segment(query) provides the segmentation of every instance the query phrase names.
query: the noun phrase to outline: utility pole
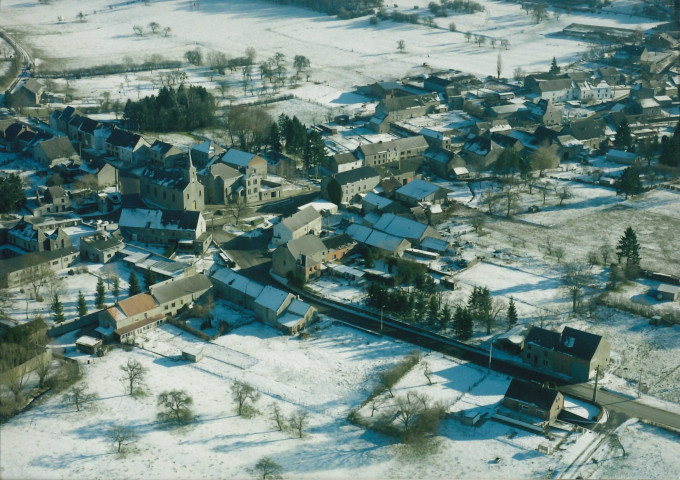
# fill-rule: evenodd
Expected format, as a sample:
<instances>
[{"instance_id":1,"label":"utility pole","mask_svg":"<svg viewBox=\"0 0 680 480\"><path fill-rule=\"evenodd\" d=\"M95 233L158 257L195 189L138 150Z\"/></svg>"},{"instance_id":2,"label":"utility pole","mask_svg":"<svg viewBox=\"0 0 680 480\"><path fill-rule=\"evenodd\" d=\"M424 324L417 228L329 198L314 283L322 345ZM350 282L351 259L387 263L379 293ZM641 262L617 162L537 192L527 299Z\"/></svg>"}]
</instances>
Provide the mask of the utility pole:
<instances>
[{"instance_id":1,"label":"utility pole","mask_svg":"<svg viewBox=\"0 0 680 480\"><path fill-rule=\"evenodd\" d=\"M383 314L384 306L385 305L381 306L380 324L380 330L382 333L383 329Z\"/></svg>"},{"instance_id":2,"label":"utility pole","mask_svg":"<svg viewBox=\"0 0 680 480\"><path fill-rule=\"evenodd\" d=\"M592 403L596 403L597 393L598 389L598 385L599 371L600 367L598 364L596 371L596 375L593 393Z\"/></svg>"},{"instance_id":3,"label":"utility pole","mask_svg":"<svg viewBox=\"0 0 680 480\"><path fill-rule=\"evenodd\" d=\"M639 399L641 396L641 375L640 373L638 381L637 396Z\"/></svg>"},{"instance_id":4,"label":"utility pole","mask_svg":"<svg viewBox=\"0 0 680 480\"><path fill-rule=\"evenodd\" d=\"M488 373L491 373L491 367L492 355L493 343L491 343L490 346L489 356L489 360Z\"/></svg>"}]
</instances>

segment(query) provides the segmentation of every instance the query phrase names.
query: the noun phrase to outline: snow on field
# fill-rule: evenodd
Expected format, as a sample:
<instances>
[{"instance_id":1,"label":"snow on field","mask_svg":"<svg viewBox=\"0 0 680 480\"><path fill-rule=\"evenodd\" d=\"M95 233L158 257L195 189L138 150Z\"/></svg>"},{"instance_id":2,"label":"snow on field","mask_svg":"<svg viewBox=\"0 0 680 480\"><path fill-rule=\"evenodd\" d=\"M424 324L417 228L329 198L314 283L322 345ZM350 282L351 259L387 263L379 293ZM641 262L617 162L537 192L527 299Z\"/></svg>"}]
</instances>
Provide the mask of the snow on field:
<instances>
[{"instance_id":1,"label":"snow on field","mask_svg":"<svg viewBox=\"0 0 680 480\"><path fill-rule=\"evenodd\" d=\"M334 300L344 301L352 303L358 303L362 301L366 294L364 288L347 281L341 279L330 277L322 277L307 284L307 288Z\"/></svg>"},{"instance_id":2,"label":"snow on field","mask_svg":"<svg viewBox=\"0 0 680 480\"><path fill-rule=\"evenodd\" d=\"M677 435L651 426L630 421L620 427L617 432L620 444L612 438L598 451L594 457L597 461L582 467L579 473L583 478L615 478L619 479L636 478L667 478L676 477L680 469L680 458L677 454L680 449L680 442Z\"/></svg>"},{"instance_id":3,"label":"snow on field","mask_svg":"<svg viewBox=\"0 0 680 480\"><path fill-rule=\"evenodd\" d=\"M510 40L510 49L502 51L503 72L507 77L518 66L528 71L546 69L554 55L561 64L573 61L588 47L588 43L554 35L571 22L599 25L649 28L659 22L614 13L614 8L605 8L602 13L575 13L548 20L537 25L520 8L520 4L481 0L487 11L469 15L453 15L435 20L437 28L384 21L375 26L370 26L367 17L350 20L342 20L309 10L261 1L248 2L203 0L199 9L193 9L191 1L177 0L161 2L112 4L103 0L92 0L84 9L81 2L72 0L41 4L26 0L7 0L3 5L2 25L16 35L47 68L68 68L120 62L127 56L139 62L157 53L169 59L181 59L187 49L199 47L205 52L216 50L235 56L242 55L247 46L255 47L258 62L281 50L289 59L302 53L311 60L311 81L331 87L301 91L301 98L318 96L322 102L355 103L355 99L334 98L333 88L343 92L358 84L391 79L425 72L423 62L436 69L464 66L464 70L479 75L495 75L498 50L487 45L479 47L465 39L465 33ZM429 15L422 2L407 1L399 3L399 10ZM152 21L171 29L169 36L151 33L147 26ZM146 32L143 36L134 35L133 25L141 25ZM397 40L405 40L405 53L397 53ZM121 81L109 82L112 99ZM104 90L86 86L93 96ZM458 32L449 32L450 22L456 23ZM85 22L75 20L80 11L85 15ZM235 90L238 80L231 80Z\"/></svg>"}]
</instances>

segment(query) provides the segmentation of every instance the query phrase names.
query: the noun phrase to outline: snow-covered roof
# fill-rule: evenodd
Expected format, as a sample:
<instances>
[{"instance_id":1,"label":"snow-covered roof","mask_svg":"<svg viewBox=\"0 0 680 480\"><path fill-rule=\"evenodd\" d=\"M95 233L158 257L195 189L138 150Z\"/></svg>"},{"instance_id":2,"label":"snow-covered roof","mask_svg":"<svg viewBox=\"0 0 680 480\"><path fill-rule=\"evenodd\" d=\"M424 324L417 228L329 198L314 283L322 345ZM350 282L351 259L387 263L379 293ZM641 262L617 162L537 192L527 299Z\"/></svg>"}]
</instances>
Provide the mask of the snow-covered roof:
<instances>
[{"instance_id":1,"label":"snow-covered roof","mask_svg":"<svg viewBox=\"0 0 680 480\"><path fill-rule=\"evenodd\" d=\"M426 231L428 226L414 220L388 213L382 216L379 221L375 223L374 228L381 231L385 232L397 237L403 238L420 239Z\"/></svg>"},{"instance_id":2,"label":"snow-covered roof","mask_svg":"<svg viewBox=\"0 0 680 480\"><path fill-rule=\"evenodd\" d=\"M294 314L288 311L287 310L284 314L277 319L278 323L291 329L295 327L303 320L302 316Z\"/></svg>"},{"instance_id":3,"label":"snow-covered roof","mask_svg":"<svg viewBox=\"0 0 680 480\"><path fill-rule=\"evenodd\" d=\"M259 296L256 298L255 303L266 309L273 311L278 311L291 293L289 293L271 286L267 284L263 289Z\"/></svg>"},{"instance_id":4,"label":"snow-covered roof","mask_svg":"<svg viewBox=\"0 0 680 480\"><path fill-rule=\"evenodd\" d=\"M76 345L82 345L90 347L96 347L102 344L102 340L89 336L85 335L80 337L75 341Z\"/></svg>"},{"instance_id":5,"label":"snow-covered roof","mask_svg":"<svg viewBox=\"0 0 680 480\"><path fill-rule=\"evenodd\" d=\"M302 211L309 207L314 208L317 212L321 212L326 211L332 214L337 213L338 209L337 205L331 202L324 200L317 200L298 207L298 211Z\"/></svg>"},{"instance_id":6,"label":"snow-covered roof","mask_svg":"<svg viewBox=\"0 0 680 480\"><path fill-rule=\"evenodd\" d=\"M286 311L297 315L302 316L306 315L310 308L312 308L311 305L298 299L294 299L288 307Z\"/></svg>"},{"instance_id":7,"label":"snow-covered roof","mask_svg":"<svg viewBox=\"0 0 680 480\"><path fill-rule=\"evenodd\" d=\"M223 162L241 167L246 167L250 162L256 155L256 154L248 152L244 152L233 148L226 152L222 158Z\"/></svg>"},{"instance_id":8,"label":"snow-covered roof","mask_svg":"<svg viewBox=\"0 0 680 480\"><path fill-rule=\"evenodd\" d=\"M292 232L296 232L298 230L307 226L321 218L321 216L317 210L311 206L292 214L293 215L282 220L281 223Z\"/></svg>"},{"instance_id":9,"label":"snow-covered roof","mask_svg":"<svg viewBox=\"0 0 680 480\"><path fill-rule=\"evenodd\" d=\"M440 187L420 179L416 179L399 188L396 193L418 200L421 200L438 191Z\"/></svg>"},{"instance_id":10,"label":"snow-covered roof","mask_svg":"<svg viewBox=\"0 0 680 480\"><path fill-rule=\"evenodd\" d=\"M431 237L427 237L423 239L420 245L422 249L423 248L433 250L439 252L443 252L447 250L450 244L444 240Z\"/></svg>"},{"instance_id":11,"label":"snow-covered roof","mask_svg":"<svg viewBox=\"0 0 680 480\"><path fill-rule=\"evenodd\" d=\"M369 191L364 197L361 201L366 203L382 209L388 206L394 202L387 198L383 197Z\"/></svg>"},{"instance_id":12,"label":"snow-covered roof","mask_svg":"<svg viewBox=\"0 0 680 480\"><path fill-rule=\"evenodd\" d=\"M202 213L195 211L177 211L135 208L133 209L123 208L119 222L120 227L172 230L184 230L195 231Z\"/></svg>"},{"instance_id":13,"label":"snow-covered roof","mask_svg":"<svg viewBox=\"0 0 680 480\"><path fill-rule=\"evenodd\" d=\"M239 291L252 298L257 298L264 288L261 284L247 278L228 268L219 268L213 273L211 277L213 280L224 284L235 290Z\"/></svg>"}]
</instances>

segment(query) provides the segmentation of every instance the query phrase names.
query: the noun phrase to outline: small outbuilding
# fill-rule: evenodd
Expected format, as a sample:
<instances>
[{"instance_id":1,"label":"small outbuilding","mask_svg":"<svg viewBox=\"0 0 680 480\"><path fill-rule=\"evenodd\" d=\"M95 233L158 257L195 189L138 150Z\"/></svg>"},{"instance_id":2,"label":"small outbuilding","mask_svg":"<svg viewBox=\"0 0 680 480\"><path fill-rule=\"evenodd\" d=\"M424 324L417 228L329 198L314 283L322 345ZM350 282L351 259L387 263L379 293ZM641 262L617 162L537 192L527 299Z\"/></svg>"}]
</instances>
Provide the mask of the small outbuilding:
<instances>
[{"instance_id":1,"label":"small outbuilding","mask_svg":"<svg viewBox=\"0 0 680 480\"><path fill-rule=\"evenodd\" d=\"M182 360L190 361L195 363L200 361L203 357L203 351L199 347L193 346L188 346L182 350L181 357Z\"/></svg>"},{"instance_id":2,"label":"small outbuilding","mask_svg":"<svg viewBox=\"0 0 680 480\"><path fill-rule=\"evenodd\" d=\"M670 301L677 301L680 297L680 286L670 285L671 284L660 283L656 290L656 298L661 301L661 300Z\"/></svg>"},{"instance_id":3,"label":"small outbuilding","mask_svg":"<svg viewBox=\"0 0 680 480\"><path fill-rule=\"evenodd\" d=\"M102 347L103 341L99 339L89 336L82 336L77 339L75 343L76 349L84 353L93 355L97 354L97 351Z\"/></svg>"}]
</instances>

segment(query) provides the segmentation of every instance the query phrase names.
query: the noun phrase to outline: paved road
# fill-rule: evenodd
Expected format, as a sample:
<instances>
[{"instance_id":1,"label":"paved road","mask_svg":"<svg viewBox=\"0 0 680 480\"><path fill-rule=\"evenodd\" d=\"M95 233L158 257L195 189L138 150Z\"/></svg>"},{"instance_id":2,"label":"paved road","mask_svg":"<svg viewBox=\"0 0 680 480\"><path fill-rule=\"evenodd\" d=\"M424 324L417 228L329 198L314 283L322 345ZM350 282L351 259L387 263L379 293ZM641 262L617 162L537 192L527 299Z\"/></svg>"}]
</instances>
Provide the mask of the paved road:
<instances>
[{"instance_id":1,"label":"paved road","mask_svg":"<svg viewBox=\"0 0 680 480\"><path fill-rule=\"evenodd\" d=\"M611 412L624 415L629 418L637 418L655 423L664 426L668 426L676 429L680 429L680 415L672 412L667 411L642 403L636 399L632 398L616 393L603 390L598 391L596 403L606 408ZM564 385L559 388L562 392L576 397L589 400L592 399L593 390L593 386L588 384L575 384L571 385Z\"/></svg>"}]
</instances>

